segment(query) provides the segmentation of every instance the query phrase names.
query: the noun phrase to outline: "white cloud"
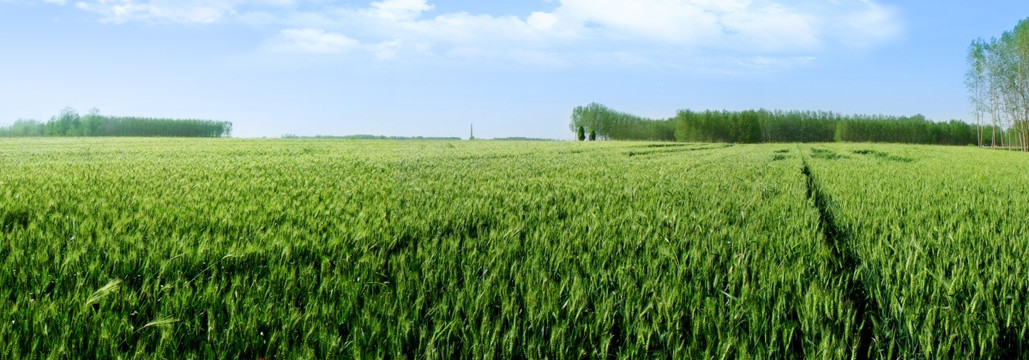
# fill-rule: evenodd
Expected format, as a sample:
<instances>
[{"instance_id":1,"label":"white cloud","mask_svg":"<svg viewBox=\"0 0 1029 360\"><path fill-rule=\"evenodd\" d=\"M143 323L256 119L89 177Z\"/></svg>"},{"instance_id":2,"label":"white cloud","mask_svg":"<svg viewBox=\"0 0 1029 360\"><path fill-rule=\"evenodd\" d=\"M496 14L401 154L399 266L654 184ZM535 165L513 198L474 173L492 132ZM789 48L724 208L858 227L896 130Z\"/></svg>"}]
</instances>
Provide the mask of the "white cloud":
<instances>
[{"instance_id":1,"label":"white cloud","mask_svg":"<svg viewBox=\"0 0 1029 360\"><path fill-rule=\"evenodd\" d=\"M236 7L244 1L223 0L93 0L76 2L74 7L99 14L104 21L119 23L134 21L166 21L190 23L213 23L233 13Z\"/></svg>"},{"instance_id":2,"label":"white cloud","mask_svg":"<svg viewBox=\"0 0 1029 360\"><path fill-rule=\"evenodd\" d=\"M901 24L895 20L899 17L897 10L868 1L861 1L859 6L854 7L853 11L845 12L831 21L830 26L835 26L833 30L844 44L857 47L871 47L898 37L903 31Z\"/></svg>"},{"instance_id":3,"label":"white cloud","mask_svg":"<svg viewBox=\"0 0 1029 360\"><path fill-rule=\"evenodd\" d=\"M434 7L428 4L426 0L383 0L385 1L374 2L369 5L371 6L370 13L374 16L385 20L396 21L404 21L414 19L418 17L424 12L432 9Z\"/></svg>"},{"instance_id":4,"label":"white cloud","mask_svg":"<svg viewBox=\"0 0 1029 360\"><path fill-rule=\"evenodd\" d=\"M626 39L634 38L661 41L689 43L714 36L719 30L718 18L715 14L706 12L702 7L684 1L652 0L623 1L619 0L562 0L560 6L553 12L563 22L570 26L585 31L589 25L601 36Z\"/></svg>"},{"instance_id":5,"label":"white cloud","mask_svg":"<svg viewBox=\"0 0 1029 360\"><path fill-rule=\"evenodd\" d=\"M593 38L627 41L645 41L690 47L763 53L809 51L841 44L870 46L892 40L902 32L899 17L895 10L868 0L840 0L828 2L796 0L643 0L628 1L615 0L561 0L560 5L552 13L561 23Z\"/></svg>"},{"instance_id":6,"label":"white cloud","mask_svg":"<svg viewBox=\"0 0 1029 360\"><path fill-rule=\"evenodd\" d=\"M789 67L793 67L807 65L815 61L815 57L776 57L756 56L758 57L746 58L739 58L727 59L741 66L756 69L771 69Z\"/></svg>"},{"instance_id":7,"label":"white cloud","mask_svg":"<svg viewBox=\"0 0 1029 360\"><path fill-rule=\"evenodd\" d=\"M266 9L278 13L296 6L300 2L311 0L81 0L74 3L75 8L99 14L103 21L119 23L143 21L156 21L186 23L212 23L228 19L235 19L247 13L261 9ZM64 4L66 0L42 0L48 2Z\"/></svg>"},{"instance_id":8,"label":"white cloud","mask_svg":"<svg viewBox=\"0 0 1029 360\"><path fill-rule=\"evenodd\" d=\"M858 48L872 47L897 38L903 31L898 11L870 0L556 0L551 10L532 12L526 16L478 14L463 12L444 12L432 15L435 8L428 0L391 0L369 1L366 6L354 8L323 0L83 0L76 3L76 7L99 14L103 20L116 22L145 21L193 22L206 23L229 20L261 25L286 27L271 42L276 48L313 53L337 52L359 45L375 58L388 59L429 52L466 58L519 58L535 63L553 63L554 54L591 53L645 53L653 48L673 48L692 55L707 53L717 56L727 51L741 58L781 58L786 63L839 47ZM494 55L517 53L524 56Z\"/></svg>"},{"instance_id":9,"label":"white cloud","mask_svg":"<svg viewBox=\"0 0 1029 360\"><path fill-rule=\"evenodd\" d=\"M562 56L555 54L537 50L511 49L490 49L479 47L455 47L445 54L450 57L473 62L486 61L494 62L499 60L508 61L512 61L516 63L538 65L552 67L564 67L569 64Z\"/></svg>"},{"instance_id":10,"label":"white cloud","mask_svg":"<svg viewBox=\"0 0 1029 360\"><path fill-rule=\"evenodd\" d=\"M544 31L552 29L554 25L558 22L558 18L554 15L550 13L538 12L532 12L526 20L527 24L534 29Z\"/></svg>"},{"instance_id":11,"label":"white cloud","mask_svg":"<svg viewBox=\"0 0 1029 360\"><path fill-rule=\"evenodd\" d=\"M359 42L342 34L330 33L322 30L314 29L284 29L270 41L270 48L275 51L284 52L319 54L337 54L358 46Z\"/></svg>"},{"instance_id":12,"label":"white cloud","mask_svg":"<svg viewBox=\"0 0 1029 360\"><path fill-rule=\"evenodd\" d=\"M452 12L426 17L425 13L434 7L424 0L387 0L373 3L364 10L338 12L335 20L339 27L363 32L372 37L399 39L409 43L427 43L444 48L444 54L468 53L470 48L477 48L486 53L496 53L514 49L547 53L607 49L612 53L638 50L649 46L676 47L691 53L731 51L755 56L795 58L798 53L808 54L839 46L872 46L895 39L901 31L900 21L895 11L869 0L840 0L829 2L798 0L561 0L552 11L537 11L523 17Z\"/></svg>"},{"instance_id":13,"label":"white cloud","mask_svg":"<svg viewBox=\"0 0 1029 360\"><path fill-rule=\"evenodd\" d=\"M14 4L23 3L30 3L38 1L41 2L59 5L64 5L66 4L66 0L0 0L0 3L16 3Z\"/></svg>"},{"instance_id":14,"label":"white cloud","mask_svg":"<svg viewBox=\"0 0 1029 360\"><path fill-rule=\"evenodd\" d=\"M396 57L400 49L403 44L401 40L393 40L389 41L385 41L375 45L369 46L369 50L373 53L375 57L381 60L385 60L392 59Z\"/></svg>"}]
</instances>

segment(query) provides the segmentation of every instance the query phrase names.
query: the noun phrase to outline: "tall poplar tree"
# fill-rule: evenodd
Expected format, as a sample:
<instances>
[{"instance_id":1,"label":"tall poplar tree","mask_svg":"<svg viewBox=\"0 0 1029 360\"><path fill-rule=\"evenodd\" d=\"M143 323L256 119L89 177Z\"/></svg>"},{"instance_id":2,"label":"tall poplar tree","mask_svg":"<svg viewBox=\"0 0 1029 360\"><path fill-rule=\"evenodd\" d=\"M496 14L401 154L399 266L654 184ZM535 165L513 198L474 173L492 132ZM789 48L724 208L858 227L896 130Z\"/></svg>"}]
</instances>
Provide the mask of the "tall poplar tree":
<instances>
[{"instance_id":1,"label":"tall poplar tree","mask_svg":"<svg viewBox=\"0 0 1029 360\"><path fill-rule=\"evenodd\" d=\"M988 113L991 121L991 146L997 146L998 136L1001 147L1014 148L1023 151L1029 151L1029 18L1019 22L1013 30L1005 32L998 38L992 38L988 41L977 39L972 42L968 55L969 69L966 75L966 84L979 130L980 145L982 142L982 120Z\"/></svg>"}]
</instances>

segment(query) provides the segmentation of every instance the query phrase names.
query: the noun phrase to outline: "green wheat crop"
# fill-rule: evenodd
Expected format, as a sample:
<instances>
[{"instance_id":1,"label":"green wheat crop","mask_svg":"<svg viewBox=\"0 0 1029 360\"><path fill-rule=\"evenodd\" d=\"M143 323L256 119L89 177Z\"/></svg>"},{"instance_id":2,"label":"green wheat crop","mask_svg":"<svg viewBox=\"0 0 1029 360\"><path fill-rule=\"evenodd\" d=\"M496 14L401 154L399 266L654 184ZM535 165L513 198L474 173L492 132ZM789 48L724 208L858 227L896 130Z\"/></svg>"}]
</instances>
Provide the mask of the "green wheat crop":
<instances>
[{"instance_id":1,"label":"green wheat crop","mask_svg":"<svg viewBox=\"0 0 1029 360\"><path fill-rule=\"evenodd\" d=\"M599 358L732 358L991 357L1024 356L1027 336L1027 215L1026 163L1020 154L964 148L859 144L757 145L625 143L182 139L74 139L16 139L0 141L0 302L0 358Z\"/></svg>"}]
</instances>

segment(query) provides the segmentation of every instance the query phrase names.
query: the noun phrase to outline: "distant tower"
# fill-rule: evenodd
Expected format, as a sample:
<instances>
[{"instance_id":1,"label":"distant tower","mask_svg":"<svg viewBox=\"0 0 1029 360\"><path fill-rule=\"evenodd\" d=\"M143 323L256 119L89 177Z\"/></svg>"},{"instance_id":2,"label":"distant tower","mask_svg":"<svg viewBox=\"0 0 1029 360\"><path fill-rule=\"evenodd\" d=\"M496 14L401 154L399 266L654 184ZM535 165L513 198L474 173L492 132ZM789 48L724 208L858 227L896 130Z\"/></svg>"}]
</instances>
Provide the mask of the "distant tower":
<instances>
[{"instance_id":1,"label":"distant tower","mask_svg":"<svg viewBox=\"0 0 1029 360\"><path fill-rule=\"evenodd\" d=\"M474 140L474 124L470 124L470 136L469 140Z\"/></svg>"}]
</instances>

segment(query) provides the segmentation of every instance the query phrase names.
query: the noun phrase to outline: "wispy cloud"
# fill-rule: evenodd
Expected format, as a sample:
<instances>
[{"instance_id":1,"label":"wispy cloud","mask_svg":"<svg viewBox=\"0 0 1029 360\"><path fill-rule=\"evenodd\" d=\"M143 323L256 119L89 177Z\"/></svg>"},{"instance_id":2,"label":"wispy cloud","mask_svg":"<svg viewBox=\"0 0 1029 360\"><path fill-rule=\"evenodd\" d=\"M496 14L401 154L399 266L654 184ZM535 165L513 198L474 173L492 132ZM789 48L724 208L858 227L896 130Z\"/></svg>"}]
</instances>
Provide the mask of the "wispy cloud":
<instances>
[{"instance_id":1,"label":"wispy cloud","mask_svg":"<svg viewBox=\"0 0 1029 360\"><path fill-rule=\"evenodd\" d=\"M218 0L122 0L94 0L75 2L75 8L96 13L101 16L102 20L108 22L121 23L135 21L167 21L178 22L211 23L224 19L228 15L234 14L235 9L244 1Z\"/></svg>"},{"instance_id":2,"label":"wispy cloud","mask_svg":"<svg viewBox=\"0 0 1029 360\"><path fill-rule=\"evenodd\" d=\"M383 60L429 53L436 55L486 59L505 58L539 64L564 64L576 54L607 52L613 54L646 53L648 47L675 48L692 55L730 52L740 58L761 59L760 64L797 64L796 59L808 59L826 49L871 47L896 39L904 30L897 10L870 0L838 0L832 1L784 0L560 0L548 11L542 9L525 16L474 14L467 12L437 12L429 0L386 0L370 2L362 7L348 7L319 0L82 0L74 3L77 8L98 14L103 21L116 22L150 21L200 23L231 21L258 23L286 28L269 41L274 49L310 53L333 53L359 47L375 58Z\"/></svg>"},{"instance_id":3,"label":"wispy cloud","mask_svg":"<svg viewBox=\"0 0 1029 360\"><path fill-rule=\"evenodd\" d=\"M276 36L269 41L269 48L274 51L298 53L323 54L337 54L359 46L359 42L346 36L341 34L331 33L321 30L315 29L284 29Z\"/></svg>"},{"instance_id":4,"label":"wispy cloud","mask_svg":"<svg viewBox=\"0 0 1029 360\"><path fill-rule=\"evenodd\" d=\"M434 6L428 4L426 0L385 0L371 3L368 13L375 17L389 21L409 21L418 18L424 12L434 8Z\"/></svg>"}]
</instances>

